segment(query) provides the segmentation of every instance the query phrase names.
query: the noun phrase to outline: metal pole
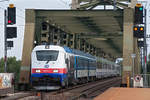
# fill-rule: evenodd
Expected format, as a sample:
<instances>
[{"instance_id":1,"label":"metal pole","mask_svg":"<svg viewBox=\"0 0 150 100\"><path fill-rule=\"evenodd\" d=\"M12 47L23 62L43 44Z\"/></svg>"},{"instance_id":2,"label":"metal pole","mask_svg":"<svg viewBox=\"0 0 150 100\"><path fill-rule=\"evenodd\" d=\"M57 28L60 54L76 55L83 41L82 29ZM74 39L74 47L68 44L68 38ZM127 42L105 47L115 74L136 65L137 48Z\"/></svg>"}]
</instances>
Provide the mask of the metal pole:
<instances>
[{"instance_id":1,"label":"metal pole","mask_svg":"<svg viewBox=\"0 0 150 100\"><path fill-rule=\"evenodd\" d=\"M147 87L147 75L146 77L147 71L147 50L146 37L146 18L147 12L146 11L148 10L144 9L145 13L145 20L144 27L145 25L144 32L144 62L145 60L144 67L144 72L145 76L144 74L145 78L144 76L145 83L145 87Z\"/></svg>"},{"instance_id":2,"label":"metal pole","mask_svg":"<svg viewBox=\"0 0 150 100\"><path fill-rule=\"evenodd\" d=\"M142 50L142 46L140 49L140 55L141 65L141 69L143 65L143 57L142 53L143 55ZM141 70L140 73L142 72Z\"/></svg>"},{"instance_id":3,"label":"metal pole","mask_svg":"<svg viewBox=\"0 0 150 100\"><path fill-rule=\"evenodd\" d=\"M6 74L7 70L7 29L6 31L7 23L7 11L5 9L4 14L4 71Z\"/></svg>"},{"instance_id":4,"label":"metal pole","mask_svg":"<svg viewBox=\"0 0 150 100\"><path fill-rule=\"evenodd\" d=\"M116 4L116 0L112 0L115 2L113 2L114 8L114 10L117 10Z\"/></svg>"},{"instance_id":5,"label":"metal pole","mask_svg":"<svg viewBox=\"0 0 150 100\"><path fill-rule=\"evenodd\" d=\"M134 61L136 56L137 55L133 53L132 55L131 53L132 61L132 78L133 82L132 80L133 83L132 83L134 87L134 64L135 66Z\"/></svg>"},{"instance_id":6,"label":"metal pole","mask_svg":"<svg viewBox=\"0 0 150 100\"><path fill-rule=\"evenodd\" d=\"M133 80L134 78L134 57L133 59Z\"/></svg>"},{"instance_id":7,"label":"metal pole","mask_svg":"<svg viewBox=\"0 0 150 100\"><path fill-rule=\"evenodd\" d=\"M133 56L132 61L133 65L132 70L132 85L134 88L134 58Z\"/></svg>"}]
</instances>

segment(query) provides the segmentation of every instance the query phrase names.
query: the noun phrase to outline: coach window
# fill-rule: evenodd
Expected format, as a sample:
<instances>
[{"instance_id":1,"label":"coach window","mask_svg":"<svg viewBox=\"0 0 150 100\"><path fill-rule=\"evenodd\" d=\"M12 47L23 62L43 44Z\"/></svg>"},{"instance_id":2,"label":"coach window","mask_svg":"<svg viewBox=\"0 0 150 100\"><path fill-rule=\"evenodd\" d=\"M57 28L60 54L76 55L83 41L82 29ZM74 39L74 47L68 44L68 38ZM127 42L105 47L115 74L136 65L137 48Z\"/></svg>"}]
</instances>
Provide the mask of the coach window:
<instances>
[{"instance_id":1,"label":"coach window","mask_svg":"<svg viewBox=\"0 0 150 100\"><path fill-rule=\"evenodd\" d=\"M82 58L80 58L80 67L84 67L84 63Z\"/></svg>"},{"instance_id":2,"label":"coach window","mask_svg":"<svg viewBox=\"0 0 150 100\"><path fill-rule=\"evenodd\" d=\"M89 60L89 67L91 67L91 60Z\"/></svg>"},{"instance_id":3,"label":"coach window","mask_svg":"<svg viewBox=\"0 0 150 100\"><path fill-rule=\"evenodd\" d=\"M85 65L87 69L88 66L88 59L85 59Z\"/></svg>"},{"instance_id":4,"label":"coach window","mask_svg":"<svg viewBox=\"0 0 150 100\"><path fill-rule=\"evenodd\" d=\"M93 61L91 61L91 67L93 67Z\"/></svg>"},{"instance_id":5,"label":"coach window","mask_svg":"<svg viewBox=\"0 0 150 100\"><path fill-rule=\"evenodd\" d=\"M81 62L79 63L81 63L81 67L85 68L83 67L85 67L85 63L84 58L81 58Z\"/></svg>"},{"instance_id":6,"label":"coach window","mask_svg":"<svg viewBox=\"0 0 150 100\"><path fill-rule=\"evenodd\" d=\"M108 63L108 68L106 69L111 69L110 63L109 65Z\"/></svg>"},{"instance_id":7,"label":"coach window","mask_svg":"<svg viewBox=\"0 0 150 100\"><path fill-rule=\"evenodd\" d=\"M87 59L83 58L83 66L85 70L86 68L86 60Z\"/></svg>"},{"instance_id":8,"label":"coach window","mask_svg":"<svg viewBox=\"0 0 150 100\"><path fill-rule=\"evenodd\" d=\"M97 68L100 68L99 63L98 61L97 64Z\"/></svg>"},{"instance_id":9,"label":"coach window","mask_svg":"<svg viewBox=\"0 0 150 100\"><path fill-rule=\"evenodd\" d=\"M90 67L93 67L93 61L91 59L89 62Z\"/></svg>"},{"instance_id":10,"label":"coach window","mask_svg":"<svg viewBox=\"0 0 150 100\"><path fill-rule=\"evenodd\" d=\"M78 67L82 67L82 64L80 56L79 58L78 56L77 61Z\"/></svg>"},{"instance_id":11,"label":"coach window","mask_svg":"<svg viewBox=\"0 0 150 100\"><path fill-rule=\"evenodd\" d=\"M97 62L97 66L100 70L100 62Z\"/></svg>"},{"instance_id":12,"label":"coach window","mask_svg":"<svg viewBox=\"0 0 150 100\"><path fill-rule=\"evenodd\" d=\"M108 64L106 64L106 71L108 68Z\"/></svg>"},{"instance_id":13,"label":"coach window","mask_svg":"<svg viewBox=\"0 0 150 100\"><path fill-rule=\"evenodd\" d=\"M102 69L102 65L103 66L101 62L100 63L100 69Z\"/></svg>"},{"instance_id":14,"label":"coach window","mask_svg":"<svg viewBox=\"0 0 150 100\"><path fill-rule=\"evenodd\" d=\"M95 63L92 59L91 64L92 66L90 67L95 67Z\"/></svg>"},{"instance_id":15,"label":"coach window","mask_svg":"<svg viewBox=\"0 0 150 100\"><path fill-rule=\"evenodd\" d=\"M104 65L103 69L106 69L106 64L104 62L103 67Z\"/></svg>"},{"instance_id":16,"label":"coach window","mask_svg":"<svg viewBox=\"0 0 150 100\"><path fill-rule=\"evenodd\" d=\"M114 64L113 66L112 64L112 70L116 69L115 68Z\"/></svg>"},{"instance_id":17,"label":"coach window","mask_svg":"<svg viewBox=\"0 0 150 100\"><path fill-rule=\"evenodd\" d=\"M94 67L96 67L96 62L94 60Z\"/></svg>"}]
</instances>

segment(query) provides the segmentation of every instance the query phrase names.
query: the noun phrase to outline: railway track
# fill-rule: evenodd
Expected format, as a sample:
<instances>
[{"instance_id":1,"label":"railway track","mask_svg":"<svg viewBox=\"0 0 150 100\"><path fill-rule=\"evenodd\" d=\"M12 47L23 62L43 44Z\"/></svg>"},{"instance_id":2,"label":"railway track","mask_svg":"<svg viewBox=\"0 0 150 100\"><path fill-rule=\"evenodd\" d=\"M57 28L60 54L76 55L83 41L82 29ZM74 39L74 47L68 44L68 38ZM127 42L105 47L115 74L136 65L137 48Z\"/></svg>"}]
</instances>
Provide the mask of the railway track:
<instances>
[{"instance_id":1,"label":"railway track","mask_svg":"<svg viewBox=\"0 0 150 100\"><path fill-rule=\"evenodd\" d=\"M102 82L109 79L109 78L105 79L95 81L82 84L73 86L63 89L61 89L57 91L53 92L53 94L63 93L64 92L75 89L85 86L90 85L97 83Z\"/></svg>"},{"instance_id":2,"label":"railway track","mask_svg":"<svg viewBox=\"0 0 150 100\"><path fill-rule=\"evenodd\" d=\"M119 77L114 77L116 78L111 78L98 81L85 84L69 88L60 90L55 92L46 93L42 93L41 98L42 96L42 100L83 100L81 99L85 100L88 100L93 98L102 93L107 89L111 87L113 87L120 86L121 80L121 78Z\"/></svg>"},{"instance_id":3,"label":"railway track","mask_svg":"<svg viewBox=\"0 0 150 100\"><path fill-rule=\"evenodd\" d=\"M39 99L34 99L39 97L36 96L36 92L28 91L30 92L20 92L12 94L7 94L7 96L3 97L0 98L0 100L34 100L32 99L37 100Z\"/></svg>"},{"instance_id":4,"label":"railway track","mask_svg":"<svg viewBox=\"0 0 150 100\"><path fill-rule=\"evenodd\" d=\"M102 93L107 89L111 87L119 86L121 82L121 78L119 77L115 77L113 78L109 78L101 80L95 81L96 82L91 82L84 84L73 86L69 87L65 89L61 89L56 91L52 91L42 92L44 91L39 92L35 92L31 91L27 92L23 92L17 93L5 98L0 98L0 100L93 100L91 99Z\"/></svg>"}]
</instances>

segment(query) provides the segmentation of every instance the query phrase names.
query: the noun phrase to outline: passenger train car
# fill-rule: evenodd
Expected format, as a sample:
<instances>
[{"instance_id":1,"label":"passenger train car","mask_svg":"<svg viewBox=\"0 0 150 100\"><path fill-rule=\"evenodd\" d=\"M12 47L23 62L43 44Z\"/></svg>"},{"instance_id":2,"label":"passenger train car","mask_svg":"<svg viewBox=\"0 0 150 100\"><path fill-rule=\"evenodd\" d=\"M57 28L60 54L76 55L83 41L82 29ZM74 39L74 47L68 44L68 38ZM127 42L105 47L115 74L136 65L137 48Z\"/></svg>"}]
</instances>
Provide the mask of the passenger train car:
<instances>
[{"instance_id":1,"label":"passenger train car","mask_svg":"<svg viewBox=\"0 0 150 100\"><path fill-rule=\"evenodd\" d=\"M40 45L38 46L37 46L33 49L31 57L31 82L33 87L38 90L47 90L58 89L61 87L65 87L69 85L69 84L73 84L90 81L96 79L96 78L100 78L117 75L117 68L116 70L114 64L108 63L108 61L105 61L105 63L102 62L104 62L102 58L96 58L96 57L86 53L79 51L80 50L71 49L67 47L63 47L55 45Z\"/></svg>"},{"instance_id":2,"label":"passenger train car","mask_svg":"<svg viewBox=\"0 0 150 100\"><path fill-rule=\"evenodd\" d=\"M97 73L96 77L99 78L104 78L108 77L119 76L120 74L120 66L113 62L103 58L97 58L97 64L96 75Z\"/></svg>"}]
</instances>

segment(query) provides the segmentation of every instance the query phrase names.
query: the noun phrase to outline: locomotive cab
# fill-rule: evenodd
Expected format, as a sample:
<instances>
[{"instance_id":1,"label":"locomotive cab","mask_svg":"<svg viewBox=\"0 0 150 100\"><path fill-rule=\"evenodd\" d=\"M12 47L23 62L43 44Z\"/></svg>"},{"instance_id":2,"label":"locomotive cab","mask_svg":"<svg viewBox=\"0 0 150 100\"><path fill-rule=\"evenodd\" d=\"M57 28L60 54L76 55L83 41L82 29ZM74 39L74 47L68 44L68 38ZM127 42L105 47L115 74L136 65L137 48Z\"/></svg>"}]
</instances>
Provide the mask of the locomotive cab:
<instances>
[{"instance_id":1,"label":"locomotive cab","mask_svg":"<svg viewBox=\"0 0 150 100\"><path fill-rule=\"evenodd\" d=\"M61 85L62 86L65 86L65 81L67 77L67 71L66 62L68 62L64 59L65 55L64 51L60 49L57 49L56 46L53 46L48 48L44 48L44 46L38 46L33 49L31 60L32 60L31 67L31 82L33 87L38 90L42 90L49 89L47 90L55 89L59 89Z\"/></svg>"}]
</instances>

